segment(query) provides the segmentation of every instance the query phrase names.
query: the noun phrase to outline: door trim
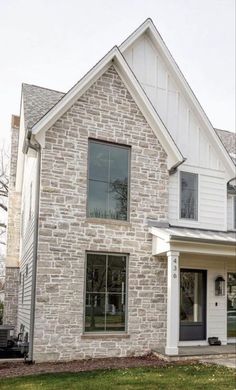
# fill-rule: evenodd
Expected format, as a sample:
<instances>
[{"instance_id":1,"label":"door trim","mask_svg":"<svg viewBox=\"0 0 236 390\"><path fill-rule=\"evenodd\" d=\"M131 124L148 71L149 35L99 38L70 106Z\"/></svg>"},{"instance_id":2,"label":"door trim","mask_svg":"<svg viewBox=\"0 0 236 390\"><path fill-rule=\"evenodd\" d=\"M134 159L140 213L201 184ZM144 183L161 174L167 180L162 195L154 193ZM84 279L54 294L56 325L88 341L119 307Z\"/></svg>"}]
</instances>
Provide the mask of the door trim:
<instances>
[{"instance_id":1,"label":"door trim","mask_svg":"<svg viewBox=\"0 0 236 390\"><path fill-rule=\"evenodd\" d=\"M203 338L198 340L198 339L183 340L180 339L181 330L181 326L180 311L179 314L179 342L182 343L186 343L184 342L191 343L206 343L207 337L207 307L208 301L207 296L207 292L208 282L207 284L208 276L208 271L207 269L197 268L191 268L181 267L180 269L180 273L183 272L191 272L202 273L204 276L204 287L205 293L203 310L202 314L203 314L204 321ZM189 327L194 326L194 322L193 324L189 324ZM181 277L180 279L180 289L181 287Z\"/></svg>"}]
</instances>

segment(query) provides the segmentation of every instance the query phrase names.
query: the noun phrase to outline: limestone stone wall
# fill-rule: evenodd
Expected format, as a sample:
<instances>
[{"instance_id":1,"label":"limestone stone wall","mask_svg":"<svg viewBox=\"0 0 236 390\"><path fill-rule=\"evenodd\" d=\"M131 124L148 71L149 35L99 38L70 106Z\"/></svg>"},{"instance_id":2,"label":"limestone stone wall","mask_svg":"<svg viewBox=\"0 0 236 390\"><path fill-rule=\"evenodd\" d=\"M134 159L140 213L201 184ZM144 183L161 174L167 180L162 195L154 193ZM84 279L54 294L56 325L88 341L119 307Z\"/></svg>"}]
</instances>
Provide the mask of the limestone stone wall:
<instances>
[{"instance_id":1,"label":"limestone stone wall","mask_svg":"<svg viewBox=\"0 0 236 390\"><path fill-rule=\"evenodd\" d=\"M19 276L19 267L6 267L5 284L5 289L4 310L4 314L3 323L8 325L12 325L16 326L17 322L18 302L18 298Z\"/></svg>"},{"instance_id":2,"label":"limestone stone wall","mask_svg":"<svg viewBox=\"0 0 236 390\"><path fill-rule=\"evenodd\" d=\"M19 265L20 230L21 213L21 194L15 191L16 172L19 136L19 117L12 115L11 140L10 174L9 183L8 210L7 233L6 269L5 286L4 313L3 324L10 324L16 326L17 322L18 299Z\"/></svg>"},{"instance_id":3,"label":"limestone stone wall","mask_svg":"<svg viewBox=\"0 0 236 390\"><path fill-rule=\"evenodd\" d=\"M151 236L148 232L147 220L167 220L168 206L168 184L167 157L162 147L115 70L112 66L55 124L46 134L46 143L42 155L38 253L36 298L36 310L34 340L34 357L35 361L58 360L65 360L94 357L138 355L146 353L158 346L165 344L166 332L166 260L151 256ZM84 314L85 258L87 250L129 254L128 265L128 283L127 334L105 335L100 334L94 335L84 334L83 323ZM88 137L131 146L130 222L91 219L86 217Z\"/></svg>"}]
</instances>

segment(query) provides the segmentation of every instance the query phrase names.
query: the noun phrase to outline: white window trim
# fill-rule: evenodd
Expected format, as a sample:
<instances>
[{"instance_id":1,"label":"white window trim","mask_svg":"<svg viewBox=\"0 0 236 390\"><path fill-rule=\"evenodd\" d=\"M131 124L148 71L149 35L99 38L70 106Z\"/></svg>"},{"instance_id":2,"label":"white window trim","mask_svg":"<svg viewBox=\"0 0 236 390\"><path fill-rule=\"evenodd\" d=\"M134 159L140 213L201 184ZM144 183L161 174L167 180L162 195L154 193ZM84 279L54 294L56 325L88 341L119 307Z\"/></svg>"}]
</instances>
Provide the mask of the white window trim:
<instances>
[{"instance_id":1,"label":"white window trim","mask_svg":"<svg viewBox=\"0 0 236 390\"><path fill-rule=\"evenodd\" d=\"M192 224L199 225L200 222L199 219L200 212L199 214L200 206L200 176L198 173L183 169L184 170L179 170L178 175L178 208L177 206L178 212L178 220L181 222L189 223ZM181 217L181 173L189 173L193 174L197 176L197 217L196 219L184 218Z\"/></svg>"}]
</instances>

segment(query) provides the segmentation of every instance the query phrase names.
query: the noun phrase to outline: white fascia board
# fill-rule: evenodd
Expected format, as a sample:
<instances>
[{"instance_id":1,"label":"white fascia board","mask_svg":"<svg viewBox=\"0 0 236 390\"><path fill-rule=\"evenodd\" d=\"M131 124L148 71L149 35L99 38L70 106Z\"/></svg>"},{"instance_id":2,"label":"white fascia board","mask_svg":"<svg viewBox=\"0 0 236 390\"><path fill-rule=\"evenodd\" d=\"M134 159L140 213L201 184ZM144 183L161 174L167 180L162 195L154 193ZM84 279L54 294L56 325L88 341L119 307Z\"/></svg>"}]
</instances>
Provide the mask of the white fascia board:
<instances>
[{"instance_id":1,"label":"white fascia board","mask_svg":"<svg viewBox=\"0 0 236 390\"><path fill-rule=\"evenodd\" d=\"M169 242L170 241L170 237L171 237L169 233L168 233L164 230L160 228L152 227L150 227L149 230L150 233L155 236L161 239L166 242Z\"/></svg>"},{"instance_id":2,"label":"white fascia board","mask_svg":"<svg viewBox=\"0 0 236 390\"><path fill-rule=\"evenodd\" d=\"M114 47L103 59L72 88L47 114L37 123L32 127L32 133L39 142L43 139L42 134L54 124L85 92L112 64L115 67L123 82L124 82L132 96L138 106L166 152L168 157L167 164L169 170L185 160L184 159L178 148L151 103L144 91L117 47Z\"/></svg>"},{"instance_id":3,"label":"white fascia board","mask_svg":"<svg viewBox=\"0 0 236 390\"><path fill-rule=\"evenodd\" d=\"M188 242L174 241L174 240L170 242L170 250L177 251L181 253L185 253L200 254L204 255L221 256L229 256L235 258L235 247L232 245L227 245L211 243L193 242ZM214 261L215 256L212 260Z\"/></svg>"},{"instance_id":4,"label":"white fascia board","mask_svg":"<svg viewBox=\"0 0 236 390\"><path fill-rule=\"evenodd\" d=\"M172 168L184 161L184 158L178 148L170 134L143 89L129 66L120 51L118 50L114 59L114 64L116 69L122 80L131 94L137 105L140 109L148 123L153 130L157 138L165 150L167 154L168 158L167 165L168 163L168 169Z\"/></svg>"},{"instance_id":5,"label":"white fascia board","mask_svg":"<svg viewBox=\"0 0 236 390\"><path fill-rule=\"evenodd\" d=\"M155 26L150 18L148 18L126 39L125 40L119 47L119 49L122 53L130 46L144 33L152 26Z\"/></svg>"},{"instance_id":6,"label":"white fascia board","mask_svg":"<svg viewBox=\"0 0 236 390\"><path fill-rule=\"evenodd\" d=\"M117 47L115 47L105 56L76 84L64 96L54 107L35 124L32 128L32 134L36 135L41 131L45 131L51 127L59 117L61 117L84 93L111 65L113 57L117 51Z\"/></svg>"},{"instance_id":7,"label":"white fascia board","mask_svg":"<svg viewBox=\"0 0 236 390\"><path fill-rule=\"evenodd\" d=\"M161 255L165 254L169 251L176 251L180 253L191 253L202 254L226 256L231 256L235 257L235 246L221 243L217 244L218 243L191 241L185 241L183 236L183 240L176 239L169 234L158 228L152 227L148 231L153 235L152 240L152 255Z\"/></svg>"},{"instance_id":8,"label":"white fascia board","mask_svg":"<svg viewBox=\"0 0 236 390\"><path fill-rule=\"evenodd\" d=\"M199 117L204 126L207 128L210 135L211 140L214 144L216 148L221 155L225 165L229 171L229 178L235 177L235 166L233 162L218 136L205 112L185 78L166 45L165 45L164 41L151 19L147 19L144 23L119 46L119 49L122 53L139 38L142 34L146 33L148 35L152 42L162 54L175 78L183 87L183 91L190 102L192 107Z\"/></svg>"},{"instance_id":9,"label":"white fascia board","mask_svg":"<svg viewBox=\"0 0 236 390\"><path fill-rule=\"evenodd\" d=\"M171 250L171 246L169 242L166 242L155 236L153 236L152 241L152 255L156 256L159 255L165 255Z\"/></svg>"}]
</instances>

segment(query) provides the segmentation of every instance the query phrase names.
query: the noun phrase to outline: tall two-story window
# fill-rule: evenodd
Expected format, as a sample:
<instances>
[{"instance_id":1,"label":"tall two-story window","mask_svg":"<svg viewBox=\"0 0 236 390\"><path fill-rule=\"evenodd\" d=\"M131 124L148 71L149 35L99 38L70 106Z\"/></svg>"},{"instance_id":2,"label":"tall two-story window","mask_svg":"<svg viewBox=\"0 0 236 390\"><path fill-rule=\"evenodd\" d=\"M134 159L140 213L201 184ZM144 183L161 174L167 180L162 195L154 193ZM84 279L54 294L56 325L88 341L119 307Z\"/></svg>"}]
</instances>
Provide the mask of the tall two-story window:
<instances>
[{"instance_id":1,"label":"tall two-story window","mask_svg":"<svg viewBox=\"0 0 236 390\"><path fill-rule=\"evenodd\" d=\"M181 172L180 175L180 218L188 219L193 220L197 220L198 218L198 175L193 173L185 172Z\"/></svg>"},{"instance_id":2,"label":"tall two-story window","mask_svg":"<svg viewBox=\"0 0 236 390\"><path fill-rule=\"evenodd\" d=\"M129 173L130 147L123 146L91 140L89 140L89 151L88 174L88 217L122 220L128 220L129 189Z\"/></svg>"},{"instance_id":3,"label":"tall two-story window","mask_svg":"<svg viewBox=\"0 0 236 390\"><path fill-rule=\"evenodd\" d=\"M126 281L127 255L124 255L93 253L87 253L87 260L86 283L86 298L85 321L85 332L104 332L125 331L126 315Z\"/></svg>"}]
</instances>

